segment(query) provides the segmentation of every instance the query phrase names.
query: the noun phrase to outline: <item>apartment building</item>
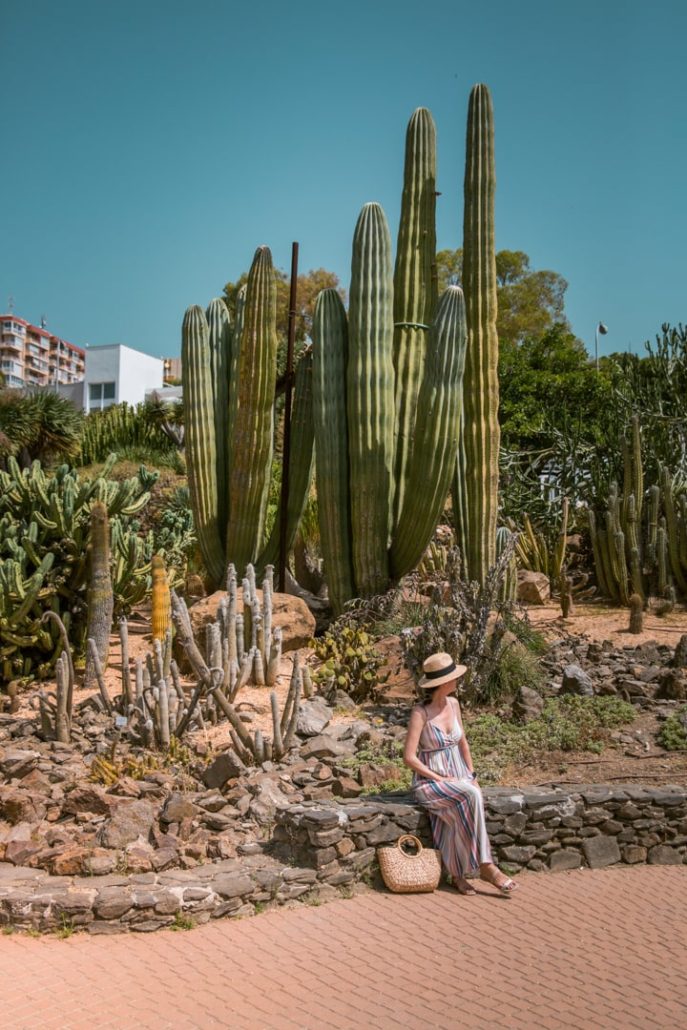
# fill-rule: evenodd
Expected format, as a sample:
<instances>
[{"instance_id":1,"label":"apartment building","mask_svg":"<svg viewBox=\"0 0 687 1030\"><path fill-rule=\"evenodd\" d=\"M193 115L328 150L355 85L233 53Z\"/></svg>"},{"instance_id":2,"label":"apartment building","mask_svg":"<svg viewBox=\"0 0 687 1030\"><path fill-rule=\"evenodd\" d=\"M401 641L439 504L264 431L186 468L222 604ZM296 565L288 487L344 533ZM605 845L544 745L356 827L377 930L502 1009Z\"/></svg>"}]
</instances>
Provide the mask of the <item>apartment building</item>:
<instances>
[{"instance_id":1,"label":"apartment building","mask_svg":"<svg viewBox=\"0 0 687 1030\"><path fill-rule=\"evenodd\" d=\"M74 383L84 379L86 351L48 332L46 328L35 326L13 314L0 314L0 371L7 386L17 388L32 387Z\"/></svg>"}]
</instances>

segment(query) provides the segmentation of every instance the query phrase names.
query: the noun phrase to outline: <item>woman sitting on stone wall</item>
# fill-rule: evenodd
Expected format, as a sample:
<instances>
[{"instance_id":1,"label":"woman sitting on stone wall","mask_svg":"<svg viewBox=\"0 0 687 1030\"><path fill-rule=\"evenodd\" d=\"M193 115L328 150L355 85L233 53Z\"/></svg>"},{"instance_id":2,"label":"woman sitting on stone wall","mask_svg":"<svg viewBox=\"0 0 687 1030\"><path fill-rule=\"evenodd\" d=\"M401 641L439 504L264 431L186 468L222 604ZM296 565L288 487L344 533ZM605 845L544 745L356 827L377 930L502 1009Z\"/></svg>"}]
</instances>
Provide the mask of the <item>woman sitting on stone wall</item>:
<instances>
[{"instance_id":1,"label":"woman sitting on stone wall","mask_svg":"<svg viewBox=\"0 0 687 1030\"><path fill-rule=\"evenodd\" d=\"M448 653L436 653L426 659L423 665L424 676L420 684L425 696L411 712L403 759L413 771L413 792L416 802L429 810L435 846L441 851L443 864L460 894L477 894L465 876L478 871L480 878L496 887L504 896L510 896L518 885L502 873L493 862L486 826L482 794L477 782L469 747L463 728L458 700L451 696L468 668L455 664Z\"/></svg>"}]
</instances>

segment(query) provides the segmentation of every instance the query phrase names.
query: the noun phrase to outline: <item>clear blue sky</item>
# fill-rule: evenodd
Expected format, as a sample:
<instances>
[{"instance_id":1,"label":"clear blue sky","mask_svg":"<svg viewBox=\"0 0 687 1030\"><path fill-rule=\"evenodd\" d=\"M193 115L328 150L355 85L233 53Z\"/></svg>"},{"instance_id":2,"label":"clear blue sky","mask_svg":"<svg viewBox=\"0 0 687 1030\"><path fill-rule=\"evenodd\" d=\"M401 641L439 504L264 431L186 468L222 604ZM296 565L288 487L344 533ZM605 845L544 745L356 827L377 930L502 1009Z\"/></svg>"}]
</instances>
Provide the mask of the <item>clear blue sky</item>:
<instances>
[{"instance_id":1,"label":"clear blue sky","mask_svg":"<svg viewBox=\"0 0 687 1030\"><path fill-rule=\"evenodd\" d=\"M429 106L438 125L439 247L460 247L465 123L468 90L479 80L491 86L495 108L497 173L497 247L527 250L535 267L553 269L568 278L567 310L575 331L592 348L595 322L608 322L604 351L638 348L666 322L687 321L686 78L687 3L585 0L575 3L438 0L350 0L346 4L160 0L119 0L115 5L83 0L0 0L0 119L2 146L0 181L0 309L12 293L16 313L35 321L45 312L51 330L79 344L121 342L161 355L178 353L180 320L188 303L205 303L249 265L256 245L268 243L278 264L287 269L292 239L301 242L301 268L330 267L348 286L351 239L358 211L369 199L382 203L396 236L406 122L417 105Z\"/></svg>"}]
</instances>

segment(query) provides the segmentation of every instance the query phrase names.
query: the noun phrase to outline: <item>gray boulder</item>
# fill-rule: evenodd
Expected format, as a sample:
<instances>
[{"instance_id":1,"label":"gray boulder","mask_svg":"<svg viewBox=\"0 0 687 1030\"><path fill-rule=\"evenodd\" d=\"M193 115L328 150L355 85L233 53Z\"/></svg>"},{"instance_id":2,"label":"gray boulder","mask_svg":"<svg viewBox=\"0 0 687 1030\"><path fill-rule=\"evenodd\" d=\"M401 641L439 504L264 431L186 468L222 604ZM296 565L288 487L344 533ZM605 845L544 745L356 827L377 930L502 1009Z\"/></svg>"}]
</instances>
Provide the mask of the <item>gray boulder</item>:
<instances>
[{"instance_id":1,"label":"gray boulder","mask_svg":"<svg viewBox=\"0 0 687 1030\"><path fill-rule=\"evenodd\" d=\"M239 757L231 749L227 749L216 757L206 768L202 774L202 780L208 789L217 789L222 787L228 780L238 778L246 772L246 767Z\"/></svg>"},{"instance_id":2,"label":"gray boulder","mask_svg":"<svg viewBox=\"0 0 687 1030\"><path fill-rule=\"evenodd\" d=\"M523 722L528 722L539 717L543 710L544 704L544 700L538 692L523 684L519 688L513 703L513 716L516 721Z\"/></svg>"},{"instance_id":3,"label":"gray boulder","mask_svg":"<svg viewBox=\"0 0 687 1030\"><path fill-rule=\"evenodd\" d=\"M570 664L564 667L562 685L559 692L560 695L570 694L585 697L593 697L595 693L593 683L590 677L579 665L574 664Z\"/></svg>"},{"instance_id":4,"label":"gray boulder","mask_svg":"<svg viewBox=\"0 0 687 1030\"><path fill-rule=\"evenodd\" d=\"M117 806L99 833L99 843L108 848L120 849L140 838L147 842L157 815L157 807L149 802L140 800L126 801L122 800Z\"/></svg>"},{"instance_id":5,"label":"gray boulder","mask_svg":"<svg viewBox=\"0 0 687 1030\"><path fill-rule=\"evenodd\" d=\"M321 733L331 720L333 711L322 697L315 696L301 703L297 720L296 733L302 737L314 737Z\"/></svg>"}]
</instances>

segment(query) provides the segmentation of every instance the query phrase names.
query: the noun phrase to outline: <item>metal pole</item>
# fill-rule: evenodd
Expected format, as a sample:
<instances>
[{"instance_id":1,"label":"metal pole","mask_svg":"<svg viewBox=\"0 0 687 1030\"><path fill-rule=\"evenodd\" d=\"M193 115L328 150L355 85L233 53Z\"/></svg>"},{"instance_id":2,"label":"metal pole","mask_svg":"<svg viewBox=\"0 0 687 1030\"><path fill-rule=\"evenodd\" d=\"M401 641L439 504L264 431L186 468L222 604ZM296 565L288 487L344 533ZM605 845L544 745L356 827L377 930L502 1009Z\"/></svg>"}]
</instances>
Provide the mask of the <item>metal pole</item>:
<instances>
[{"instance_id":1,"label":"metal pole","mask_svg":"<svg viewBox=\"0 0 687 1030\"><path fill-rule=\"evenodd\" d=\"M598 344L599 330L599 326L597 322L595 333L595 358L596 370L598 373L599 369Z\"/></svg>"},{"instance_id":2,"label":"metal pole","mask_svg":"<svg viewBox=\"0 0 687 1030\"><path fill-rule=\"evenodd\" d=\"M287 350L283 436L282 474L280 509L280 536L278 582L278 590L284 594L286 588L287 534L290 464L292 388L293 388L293 370L296 318L298 260L299 242L292 242L292 249Z\"/></svg>"}]
</instances>

